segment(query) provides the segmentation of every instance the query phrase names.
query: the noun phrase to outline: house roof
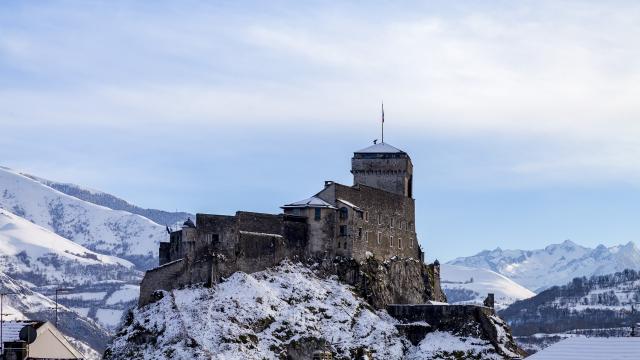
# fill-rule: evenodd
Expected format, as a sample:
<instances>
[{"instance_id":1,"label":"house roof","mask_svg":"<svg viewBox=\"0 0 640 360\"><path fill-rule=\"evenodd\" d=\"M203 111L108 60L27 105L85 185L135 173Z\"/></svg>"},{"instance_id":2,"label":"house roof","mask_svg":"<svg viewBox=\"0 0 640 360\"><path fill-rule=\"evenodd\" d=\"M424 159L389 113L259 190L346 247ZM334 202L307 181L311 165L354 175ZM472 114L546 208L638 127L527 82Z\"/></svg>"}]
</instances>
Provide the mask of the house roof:
<instances>
[{"instance_id":1,"label":"house roof","mask_svg":"<svg viewBox=\"0 0 640 360\"><path fill-rule=\"evenodd\" d=\"M357 154L380 154L401 153L406 153L403 151L398 149L393 146L386 143L378 143L368 147L355 152Z\"/></svg>"},{"instance_id":2,"label":"house roof","mask_svg":"<svg viewBox=\"0 0 640 360\"><path fill-rule=\"evenodd\" d=\"M528 357L527 360L597 360L605 359L626 360L637 360L640 353L640 337L610 337L606 338L598 337L572 337L559 342L548 347Z\"/></svg>"},{"instance_id":3,"label":"house roof","mask_svg":"<svg viewBox=\"0 0 640 360\"><path fill-rule=\"evenodd\" d=\"M310 198L295 202L282 206L283 210L285 208L331 208L335 209L335 207L329 203L316 196L309 197Z\"/></svg>"}]
</instances>

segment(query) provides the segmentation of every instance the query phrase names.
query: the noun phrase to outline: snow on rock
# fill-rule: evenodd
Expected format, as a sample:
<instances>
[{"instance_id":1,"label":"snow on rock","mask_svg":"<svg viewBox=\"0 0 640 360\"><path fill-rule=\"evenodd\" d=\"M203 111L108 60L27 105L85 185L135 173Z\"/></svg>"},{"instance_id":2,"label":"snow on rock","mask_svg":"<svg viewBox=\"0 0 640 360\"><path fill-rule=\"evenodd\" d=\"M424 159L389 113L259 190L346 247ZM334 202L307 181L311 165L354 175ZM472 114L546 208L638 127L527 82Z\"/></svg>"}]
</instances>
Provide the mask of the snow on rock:
<instances>
[{"instance_id":1,"label":"snow on rock","mask_svg":"<svg viewBox=\"0 0 640 360\"><path fill-rule=\"evenodd\" d=\"M321 278L304 265L285 262L277 267L252 274L238 272L213 288L195 287L156 293L160 299L144 307L135 309L128 315L122 328L105 354L105 359L158 359L181 358L232 359L278 359L295 353L300 358L310 358L313 351L320 349L330 349L336 359L350 359L360 355L372 354L375 359L429 359L434 357L424 354L454 353L495 354L491 345L487 341L471 338L459 338L447 333L439 333L431 336L415 347L395 329L397 322L384 311L376 311L354 293L352 288L337 281L334 277Z\"/></svg>"},{"instance_id":2,"label":"snow on rock","mask_svg":"<svg viewBox=\"0 0 640 360\"><path fill-rule=\"evenodd\" d=\"M473 256L459 258L452 260L447 264L487 269L502 274L534 292L539 292L554 285L562 285L569 282L576 277L589 277L595 275L603 275L621 271L625 269L640 270L640 249L632 242L622 245L607 247L600 245L594 249L581 246L567 239L560 244L553 244L539 250L503 250L499 248L483 251Z\"/></svg>"},{"instance_id":3,"label":"snow on rock","mask_svg":"<svg viewBox=\"0 0 640 360\"><path fill-rule=\"evenodd\" d=\"M435 332L427 334L425 338L414 348L409 351L406 357L407 360L430 359L476 359L491 360L504 359L496 354L493 347L489 341L479 339L470 337L459 337L447 332L435 331Z\"/></svg>"},{"instance_id":4,"label":"snow on rock","mask_svg":"<svg viewBox=\"0 0 640 360\"><path fill-rule=\"evenodd\" d=\"M529 298L536 294L516 283L505 276L486 269L472 268L454 265L445 264L441 264L441 287L447 296L449 303L468 304L482 304L488 293L495 293L495 304L497 309L503 308L518 300Z\"/></svg>"},{"instance_id":5,"label":"snow on rock","mask_svg":"<svg viewBox=\"0 0 640 360\"><path fill-rule=\"evenodd\" d=\"M165 227L157 224L146 218L124 211L118 211L96 205L62 193L36 180L6 168L0 167L0 207L43 227L63 237L73 241L95 251L116 256L154 258L160 240L166 239Z\"/></svg>"}]
</instances>

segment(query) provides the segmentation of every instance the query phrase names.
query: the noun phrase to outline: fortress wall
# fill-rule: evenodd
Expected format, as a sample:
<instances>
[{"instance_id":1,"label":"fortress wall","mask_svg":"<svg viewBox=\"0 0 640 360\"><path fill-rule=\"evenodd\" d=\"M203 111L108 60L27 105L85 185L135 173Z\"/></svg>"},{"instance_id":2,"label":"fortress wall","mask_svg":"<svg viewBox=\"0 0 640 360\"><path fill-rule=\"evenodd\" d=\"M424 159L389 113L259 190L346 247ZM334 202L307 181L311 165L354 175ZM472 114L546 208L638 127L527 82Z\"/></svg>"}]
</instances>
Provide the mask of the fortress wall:
<instances>
[{"instance_id":1,"label":"fortress wall","mask_svg":"<svg viewBox=\"0 0 640 360\"><path fill-rule=\"evenodd\" d=\"M177 260L151 270L147 270L140 284L140 288L139 305L141 306L151 302L153 292L156 290L166 290L168 291L177 287L182 282L185 271L185 260Z\"/></svg>"}]
</instances>

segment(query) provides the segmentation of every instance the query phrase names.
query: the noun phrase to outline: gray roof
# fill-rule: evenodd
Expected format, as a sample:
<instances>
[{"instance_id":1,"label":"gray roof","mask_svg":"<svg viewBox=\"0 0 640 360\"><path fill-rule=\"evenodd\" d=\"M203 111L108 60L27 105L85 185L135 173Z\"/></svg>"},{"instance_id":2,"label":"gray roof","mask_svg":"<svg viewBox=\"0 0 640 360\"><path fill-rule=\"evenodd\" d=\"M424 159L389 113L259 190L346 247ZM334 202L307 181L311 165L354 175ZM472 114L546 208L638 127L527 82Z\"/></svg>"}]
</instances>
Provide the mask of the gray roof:
<instances>
[{"instance_id":1,"label":"gray roof","mask_svg":"<svg viewBox=\"0 0 640 360\"><path fill-rule=\"evenodd\" d=\"M20 330L24 327L28 325L36 325L39 323L35 321L18 321L12 320L14 321L3 321L2 325L3 337L3 341L6 342L20 341L19 336Z\"/></svg>"},{"instance_id":2,"label":"gray roof","mask_svg":"<svg viewBox=\"0 0 640 360\"><path fill-rule=\"evenodd\" d=\"M282 208L335 208L334 206L327 202L316 196L313 196L309 198L282 206Z\"/></svg>"},{"instance_id":3,"label":"gray roof","mask_svg":"<svg viewBox=\"0 0 640 360\"><path fill-rule=\"evenodd\" d=\"M526 358L533 360L600 360L604 359L627 360L638 359L640 355L640 337L611 337L607 338L595 337L573 337L561 341L546 348Z\"/></svg>"},{"instance_id":4,"label":"gray roof","mask_svg":"<svg viewBox=\"0 0 640 360\"><path fill-rule=\"evenodd\" d=\"M405 153L405 152L394 147L386 143L378 143L368 147L355 152L356 153Z\"/></svg>"}]
</instances>

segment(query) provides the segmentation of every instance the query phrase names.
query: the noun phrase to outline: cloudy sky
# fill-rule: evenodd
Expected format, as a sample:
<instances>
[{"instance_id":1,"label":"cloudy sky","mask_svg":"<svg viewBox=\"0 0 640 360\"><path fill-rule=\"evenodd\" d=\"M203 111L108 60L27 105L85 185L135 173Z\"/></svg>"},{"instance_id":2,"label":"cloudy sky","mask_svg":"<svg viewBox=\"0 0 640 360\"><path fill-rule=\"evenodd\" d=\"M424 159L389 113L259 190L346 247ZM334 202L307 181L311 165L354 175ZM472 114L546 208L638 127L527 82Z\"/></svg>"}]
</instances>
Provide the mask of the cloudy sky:
<instances>
[{"instance_id":1,"label":"cloudy sky","mask_svg":"<svg viewBox=\"0 0 640 360\"><path fill-rule=\"evenodd\" d=\"M1 1L0 6L0 165L107 191L142 206L195 212L232 213L238 209L274 212L284 203L302 199L320 190L325 179L351 184L350 155L379 136L380 101L385 100L385 141L408 152L414 160L418 234L429 258L445 260L497 247L533 249L568 239L587 246L640 242L640 6L637 2L561 1L423 2L361 1L338 4L332 1L217 1L55 1L39 2Z\"/></svg>"}]
</instances>

